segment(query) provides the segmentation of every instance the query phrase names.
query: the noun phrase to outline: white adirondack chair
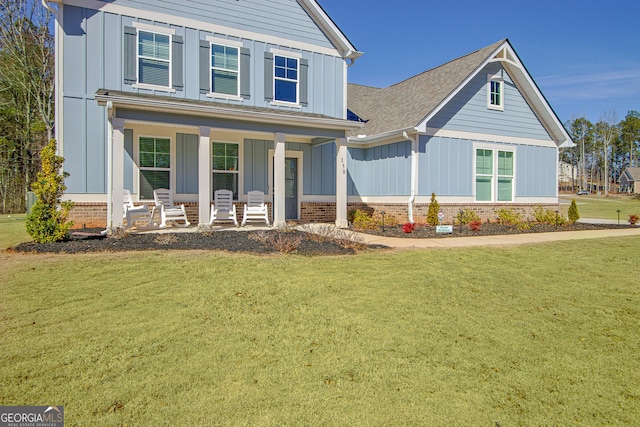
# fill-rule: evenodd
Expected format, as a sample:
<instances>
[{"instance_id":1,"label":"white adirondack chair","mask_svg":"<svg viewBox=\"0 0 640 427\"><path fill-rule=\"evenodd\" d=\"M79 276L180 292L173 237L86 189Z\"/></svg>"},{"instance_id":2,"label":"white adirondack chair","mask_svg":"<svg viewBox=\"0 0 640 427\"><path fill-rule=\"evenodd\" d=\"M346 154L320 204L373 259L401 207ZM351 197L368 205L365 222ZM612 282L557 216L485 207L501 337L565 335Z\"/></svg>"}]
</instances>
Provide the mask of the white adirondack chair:
<instances>
[{"instance_id":1,"label":"white adirondack chair","mask_svg":"<svg viewBox=\"0 0 640 427\"><path fill-rule=\"evenodd\" d=\"M188 227L190 224L188 220L184 204L180 205L174 205L171 191L167 189L156 189L154 192L154 196L155 206L153 210L159 209L161 220L160 228L164 228L168 226L167 222L170 222L177 226ZM184 221L184 224L178 224L178 221Z\"/></svg>"},{"instance_id":2,"label":"white adirondack chair","mask_svg":"<svg viewBox=\"0 0 640 427\"><path fill-rule=\"evenodd\" d=\"M211 206L210 225L211 225L215 222L223 222L232 221L237 228L238 225L236 208L233 202L233 192L229 190L225 190L221 189L214 192L214 205Z\"/></svg>"},{"instance_id":3,"label":"white adirondack chair","mask_svg":"<svg viewBox=\"0 0 640 427\"><path fill-rule=\"evenodd\" d=\"M123 191L123 217L126 221L126 228L131 228L136 221L146 221L145 227L152 223L152 216L149 210L147 205L143 205L135 206L133 201L129 190L125 189Z\"/></svg>"},{"instance_id":4,"label":"white adirondack chair","mask_svg":"<svg viewBox=\"0 0 640 427\"><path fill-rule=\"evenodd\" d=\"M248 191L248 201L244 208L244 213L242 222L242 226L245 226L248 221L264 221L266 225L270 225L269 220L268 208L264 201L264 193L261 191Z\"/></svg>"}]
</instances>

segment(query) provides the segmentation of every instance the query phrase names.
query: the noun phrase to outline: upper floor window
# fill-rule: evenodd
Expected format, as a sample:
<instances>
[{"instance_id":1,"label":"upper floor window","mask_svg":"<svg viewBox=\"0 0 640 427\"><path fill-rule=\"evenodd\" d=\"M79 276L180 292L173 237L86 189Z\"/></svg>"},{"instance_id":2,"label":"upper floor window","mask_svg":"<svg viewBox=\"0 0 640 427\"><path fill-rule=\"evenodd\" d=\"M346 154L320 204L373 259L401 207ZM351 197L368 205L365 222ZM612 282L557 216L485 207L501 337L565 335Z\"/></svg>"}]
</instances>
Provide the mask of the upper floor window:
<instances>
[{"instance_id":1,"label":"upper floor window","mask_svg":"<svg viewBox=\"0 0 640 427\"><path fill-rule=\"evenodd\" d=\"M137 89L145 89L158 91L173 92L183 89L183 37L175 34L175 29L142 23L135 21L131 27L124 27L123 54L123 81Z\"/></svg>"},{"instance_id":2,"label":"upper floor window","mask_svg":"<svg viewBox=\"0 0 640 427\"><path fill-rule=\"evenodd\" d=\"M487 107L491 109L500 110L504 110L504 81L500 73L495 75L487 75Z\"/></svg>"},{"instance_id":3,"label":"upper floor window","mask_svg":"<svg viewBox=\"0 0 640 427\"><path fill-rule=\"evenodd\" d=\"M265 68L265 84L264 88L265 94L265 100L269 102L273 105L279 105L297 107L303 107L308 106L308 73L309 63L307 59L302 57L300 53L275 49L271 49L269 52L265 52Z\"/></svg>"},{"instance_id":4,"label":"upper floor window","mask_svg":"<svg viewBox=\"0 0 640 427\"><path fill-rule=\"evenodd\" d=\"M170 56L170 35L156 33L140 30L138 33L138 83L147 84L166 87L170 86L171 54Z\"/></svg>"},{"instance_id":5,"label":"upper floor window","mask_svg":"<svg viewBox=\"0 0 640 427\"><path fill-rule=\"evenodd\" d=\"M277 55L274 55L274 99L278 101L294 103L298 103L298 59L294 58Z\"/></svg>"},{"instance_id":6,"label":"upper floor window","mask_svg":"<svg viewBox=\"0 0 640 427\"><path fill-rule=\"evenodd\" d=\"M217 44L211 44L211 92L221 94L235 96L239 96L239 48Z\"/></svg>"}]
</instances>

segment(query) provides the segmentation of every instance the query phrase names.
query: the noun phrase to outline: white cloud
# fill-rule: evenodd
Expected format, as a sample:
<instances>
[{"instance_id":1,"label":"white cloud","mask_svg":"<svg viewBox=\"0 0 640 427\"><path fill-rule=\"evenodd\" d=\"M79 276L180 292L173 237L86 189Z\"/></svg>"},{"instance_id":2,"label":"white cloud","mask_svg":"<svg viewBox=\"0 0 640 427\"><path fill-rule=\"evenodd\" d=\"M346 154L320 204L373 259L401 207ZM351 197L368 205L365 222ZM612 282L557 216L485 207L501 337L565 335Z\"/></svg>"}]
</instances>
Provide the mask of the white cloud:
<instances>
[{"instance_id":1,"label":"white cloud","mask_svg":"<svg viewBox=\"0 0 640 427\"><path fill-rule=\"evenodd\" d=\"M607 72L598 72L589 74L575 75L552 75L542 77L536 80L544 93L555 100L564 102L571 101L596 100L611 99L622 97L627 98L636 96L640 96L640 68L636 69L619 70Z\"/></svg>"}]
</instances>

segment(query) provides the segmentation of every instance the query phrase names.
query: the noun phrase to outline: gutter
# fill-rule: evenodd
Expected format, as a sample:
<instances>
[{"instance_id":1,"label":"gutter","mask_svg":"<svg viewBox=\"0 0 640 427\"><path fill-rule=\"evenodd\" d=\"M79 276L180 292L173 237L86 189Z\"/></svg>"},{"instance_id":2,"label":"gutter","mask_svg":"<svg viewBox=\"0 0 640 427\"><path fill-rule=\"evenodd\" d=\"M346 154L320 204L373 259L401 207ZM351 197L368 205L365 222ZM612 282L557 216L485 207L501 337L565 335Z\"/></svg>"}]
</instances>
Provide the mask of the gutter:
<instances>
[{"instance_id":1,"label":"gutter","mask_svg":"<svg viewBox=\"0 0 640 427\"><path fill-rule=\"evenodd\" d=\"M417 137L410 137L407 132L403 132L403 137L411 142L411 190L410 197L408 201L408 219L411 224L415 223L413 215L413 205L415 200L417 187L418 147Z\"/></svg>"},{"instance_id":2,"label":"gutter","mask_svg":"<svg viewBox=\"0 0 640 427\"><path fill-rule=\"evenodd\" d=\"M52 8L48 3L51 2L55 3L60 4L60 1L52 0L41 0L42 6L50 13L56 16L58 15L58 10Z\"/></svg>"}]
</instances>

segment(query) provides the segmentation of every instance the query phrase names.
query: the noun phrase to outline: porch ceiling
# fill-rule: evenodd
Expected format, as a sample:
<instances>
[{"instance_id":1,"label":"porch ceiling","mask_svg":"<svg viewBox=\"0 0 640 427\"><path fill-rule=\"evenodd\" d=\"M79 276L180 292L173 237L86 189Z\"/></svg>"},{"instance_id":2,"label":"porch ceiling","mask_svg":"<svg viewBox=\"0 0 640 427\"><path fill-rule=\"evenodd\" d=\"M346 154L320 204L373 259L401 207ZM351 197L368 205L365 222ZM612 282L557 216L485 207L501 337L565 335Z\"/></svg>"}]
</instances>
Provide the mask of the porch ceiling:
<instances>
[{"instance_id":1,"label":"porch ceiling","mask_svg":"<svg viewBox=\"0 0 640 427\"><path fill-rule=\"evenodd\" d=\"M147 95L125 92L100 89L94 94L98 105L105 106L109 101L113 107L120 108L178 114L193 116L278 125L342 131L352 131L362 128L362 123L316 114L294 111L279 110L267 108L241 105L216 103L211 101L187 100L155 95Z\"/></svg>"}]
</instances>

